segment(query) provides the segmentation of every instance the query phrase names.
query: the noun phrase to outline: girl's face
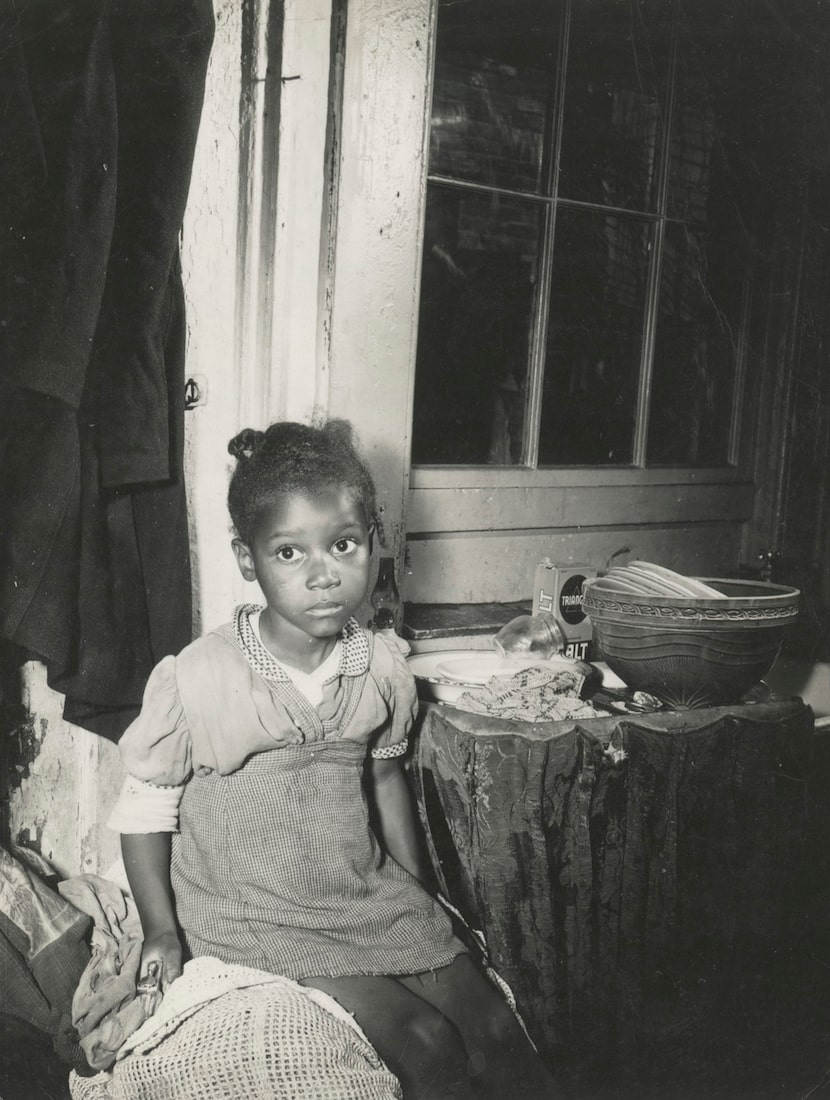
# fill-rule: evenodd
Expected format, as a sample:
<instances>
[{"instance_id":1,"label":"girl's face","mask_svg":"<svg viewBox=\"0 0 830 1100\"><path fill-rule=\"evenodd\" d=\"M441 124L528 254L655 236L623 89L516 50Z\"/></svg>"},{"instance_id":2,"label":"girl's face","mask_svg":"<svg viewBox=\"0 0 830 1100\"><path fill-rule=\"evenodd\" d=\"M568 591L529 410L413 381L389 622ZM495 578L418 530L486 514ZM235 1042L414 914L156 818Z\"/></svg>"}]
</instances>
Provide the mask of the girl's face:
<instances>
[{"instance_id":1,"label":"girl's face","mask_svg":"<svg viewBox=\"0 0 830 1100\"><path fill-rule=\"evenodd\" d=\"M289 660L308 656L316 641L333 640L363 600L368 586L370 555L370 535L363 506L341 487L333 486L313 496L279 493L260 513L251 546L236 538L232 544L244 579L258 582L268 604L262 620L263 634L277 656Z\"/></svg>"}]
</instances>

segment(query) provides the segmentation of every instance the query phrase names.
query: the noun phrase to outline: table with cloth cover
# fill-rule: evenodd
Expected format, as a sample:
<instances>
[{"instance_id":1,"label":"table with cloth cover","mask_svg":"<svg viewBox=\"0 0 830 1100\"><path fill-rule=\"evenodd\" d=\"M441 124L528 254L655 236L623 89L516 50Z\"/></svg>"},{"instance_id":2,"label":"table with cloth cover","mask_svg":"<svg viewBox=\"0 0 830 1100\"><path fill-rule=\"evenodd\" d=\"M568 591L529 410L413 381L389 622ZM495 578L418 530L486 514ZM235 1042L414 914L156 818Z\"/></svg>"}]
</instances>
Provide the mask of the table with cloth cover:
<instances>
[{"instance_id":1,"label":"table with cloth cover","mask_svg":"<svg viewBox=\"0 0 830 1100\"><path fill-rule=\"evenodd\" d=\"M797 933L809 870L815 750L812 711L798 699L719 708L531 724L481 717L441 704L423 703L414 744L412 778L439 887L473 927L483 931L495 968L513 989L532 1039L547 1058L636 1057L668 1033L692 1032L714 997L755 971Z\"/></svg>"}]
</instances>

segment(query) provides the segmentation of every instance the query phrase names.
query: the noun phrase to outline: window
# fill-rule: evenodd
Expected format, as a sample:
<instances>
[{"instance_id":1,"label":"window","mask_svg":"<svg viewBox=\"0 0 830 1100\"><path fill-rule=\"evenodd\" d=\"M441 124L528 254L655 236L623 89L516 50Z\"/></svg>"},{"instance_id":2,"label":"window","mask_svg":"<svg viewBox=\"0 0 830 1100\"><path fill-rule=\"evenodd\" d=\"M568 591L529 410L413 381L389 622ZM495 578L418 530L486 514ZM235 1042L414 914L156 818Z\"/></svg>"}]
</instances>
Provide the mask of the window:
<instances>
[{"instance_id":1,"label":"window","mask_svg":"<svg viewBox=\"0 0 830 1100\"><path fill-rule=\"evenodd\" d=\"M690 10L671 0L439 0L415 385L412 462L421 465L725 467L736 460L748 249L737 208L735 127L723 114L729 14L700 1Z\"/></svg>"}]
</instances>

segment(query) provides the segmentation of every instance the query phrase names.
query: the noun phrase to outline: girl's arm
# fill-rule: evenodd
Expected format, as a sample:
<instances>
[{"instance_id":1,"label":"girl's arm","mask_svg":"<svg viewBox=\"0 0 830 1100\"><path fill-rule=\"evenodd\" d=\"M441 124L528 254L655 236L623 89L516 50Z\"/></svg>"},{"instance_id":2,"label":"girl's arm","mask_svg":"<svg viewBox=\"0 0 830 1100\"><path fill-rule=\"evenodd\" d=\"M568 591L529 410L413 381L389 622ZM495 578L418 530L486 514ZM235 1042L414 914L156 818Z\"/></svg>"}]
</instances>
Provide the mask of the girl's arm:
<instances>
[{"instance_id":1,"label":"girl's arm","mask_svg":"<svg viewBox=\"0 0 830 1100\"><path fill-rule=\"evenodd\" d=\"M122 855L129 884L140 916L144 938L140 976L146 976L150 962L159 962L163 990L180 975L182 952L179 938L170 878L171 834L164 832L142 834L122 834L121 841Z\"/></svg>"},{"instance_id":2,"label":"girl's arm","mask_svg":"<svg viewBox=\"0 0 830 1100\"><path fill-rule=\"evenodd\" d=\"M374 804L376 829L381 842L388 853L427 888L432 878L424 854L409 787L398 758L380 759L370 758L370 791Z\"/></svg>"}]
</instances>

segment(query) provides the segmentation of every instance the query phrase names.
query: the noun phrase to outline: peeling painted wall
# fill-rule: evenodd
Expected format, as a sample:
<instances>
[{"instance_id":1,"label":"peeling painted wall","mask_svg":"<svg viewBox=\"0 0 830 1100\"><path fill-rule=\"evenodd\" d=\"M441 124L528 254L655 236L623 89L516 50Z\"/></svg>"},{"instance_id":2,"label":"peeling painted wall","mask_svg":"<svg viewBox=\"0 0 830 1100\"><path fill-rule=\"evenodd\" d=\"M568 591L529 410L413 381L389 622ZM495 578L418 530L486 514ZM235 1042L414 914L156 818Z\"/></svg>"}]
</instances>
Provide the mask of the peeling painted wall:
<instances>
[{"instance_id":1,"label":"peeling painted wall","mask_svg":"<svg viewBox=\"0 0 830 1100\"><path fill-rule=\"evenodd\" d=\"M45 667L37 662L28 662L22 670L22 715L5 733L8 768L8 813L12 840L41 853L63 876L83 872L104 873L118 857L118 840L104 825L121 784L123 775L116 747L105 739L63 721L61 696L47 688Z\"/></svg>"}]
</instances>

